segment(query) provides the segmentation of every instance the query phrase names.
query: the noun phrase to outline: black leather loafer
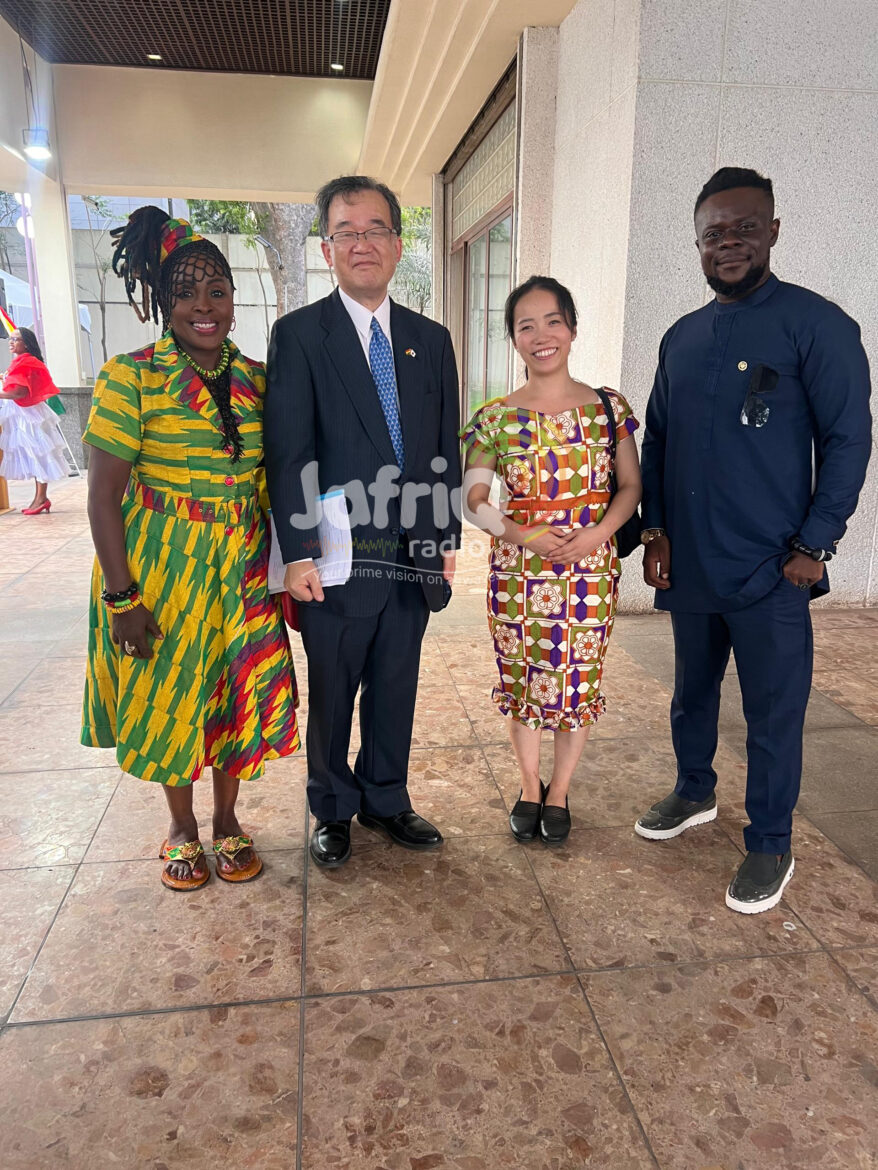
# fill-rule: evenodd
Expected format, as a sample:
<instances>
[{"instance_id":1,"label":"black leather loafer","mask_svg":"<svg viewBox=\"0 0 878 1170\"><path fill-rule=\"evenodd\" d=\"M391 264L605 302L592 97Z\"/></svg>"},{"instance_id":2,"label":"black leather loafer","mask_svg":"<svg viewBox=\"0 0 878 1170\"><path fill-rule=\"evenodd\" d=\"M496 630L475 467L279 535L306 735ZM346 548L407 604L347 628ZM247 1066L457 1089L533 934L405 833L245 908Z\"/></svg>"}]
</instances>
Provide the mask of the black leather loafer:
<instances>
[{"instance_id":1,"label":"black leather loafer","mask_svg":"<svg viewBox=\"0 0 878 1170\"><path fill-rule=\"evenodd\" d=\"M350 833L350 821L318 821L311 835L309 849L311 856L317 865L326 868L334 868L343 865L351 856Z\"/></svg>"},{"instance_id":2,"label":"black leather loafer","mask_svg":"<svg viewBox=\"0 0 878 1170\"><path fill-rule=\"evenodd\" d=\"M385 834L395 843L412 850L425 850L437 848L443 841L442 835L435 827L411 810L407 810L389 817L380 817L362 813L357 814L358 823L369 829Z\"/></svg>"},{"instance_id":3,"label":"black leather loafer","mask_svg":"<svg viewBox=\"0 0 878 1170\"><path fill-rule=\"evenodd\" d=\"M569 835L571 828L571 820L568 800L563 809L559 806L543 804L541 811L539 826L541 839L546 845L555 846L563 845Z\"/></svg>"},{"instance_id":4,"label":"black leather loafer","mask_svg":"<svg viewBox=\"0 0 878 1170\"><path fill-rule=\"evenodd\" d=\"M547 789L540 781L541 800L537 802L521 800L522 790L517 801L509 814L509 823L512 834L518 841L525 842L535 839L539 834L540 816Z\"/></svg>"}]
</instances>

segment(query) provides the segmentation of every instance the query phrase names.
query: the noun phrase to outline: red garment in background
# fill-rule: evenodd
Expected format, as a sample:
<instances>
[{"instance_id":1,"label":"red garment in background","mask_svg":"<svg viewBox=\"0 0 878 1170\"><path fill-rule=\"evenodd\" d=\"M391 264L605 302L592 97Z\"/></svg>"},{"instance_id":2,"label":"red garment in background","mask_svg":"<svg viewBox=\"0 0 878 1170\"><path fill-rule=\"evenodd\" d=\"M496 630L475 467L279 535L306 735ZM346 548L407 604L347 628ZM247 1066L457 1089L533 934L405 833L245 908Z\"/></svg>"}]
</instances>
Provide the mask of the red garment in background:
<instances>
[{"instance_id":1,"label":"red garment in background","mask_svg":"<svg viewBox=\"0 0 878 1170\"><path fill-rule=\"evenodd\" d=\"M17 386L26 388L26 395L16 398L14 402L23 407L33 406L46 401L59 393L45 364L31 354L23 353L15 356L7 369L3 382L3 389L7 391Z\"/></svg>"}]
</instances>

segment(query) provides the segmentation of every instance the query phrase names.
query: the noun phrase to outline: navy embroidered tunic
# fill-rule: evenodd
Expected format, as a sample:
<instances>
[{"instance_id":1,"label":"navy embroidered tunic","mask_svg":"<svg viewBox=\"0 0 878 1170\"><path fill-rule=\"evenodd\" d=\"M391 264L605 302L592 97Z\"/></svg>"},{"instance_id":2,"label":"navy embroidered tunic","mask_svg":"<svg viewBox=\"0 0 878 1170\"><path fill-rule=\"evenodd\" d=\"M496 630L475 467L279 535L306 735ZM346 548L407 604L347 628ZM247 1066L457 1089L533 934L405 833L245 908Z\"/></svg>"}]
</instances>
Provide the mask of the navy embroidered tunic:
<instances>
[{"instance_id":1,"label":"navy embroidered tunic","mask_svg":"<svg viewBox=\"0 0 878 1170\"><path fill-rule=\"evenodd\" d=\"M764 597L779 581L791 538L797 535L810 548L829 548L843 536L863 484L871 449L870 379L858 325L836 305L806 289L773 277L743 301L709 304L675 322L661 341L658 369L648 405L642 453L644 527L665 527L671 543L670 589L657 592L656 608L680 612L730 612ZM754 411L748 426L741 420L754 372L760 365L768 369L757 392L768 412ZM811 596L828 592L826 575Z\"/></svg>"}]
</instances>

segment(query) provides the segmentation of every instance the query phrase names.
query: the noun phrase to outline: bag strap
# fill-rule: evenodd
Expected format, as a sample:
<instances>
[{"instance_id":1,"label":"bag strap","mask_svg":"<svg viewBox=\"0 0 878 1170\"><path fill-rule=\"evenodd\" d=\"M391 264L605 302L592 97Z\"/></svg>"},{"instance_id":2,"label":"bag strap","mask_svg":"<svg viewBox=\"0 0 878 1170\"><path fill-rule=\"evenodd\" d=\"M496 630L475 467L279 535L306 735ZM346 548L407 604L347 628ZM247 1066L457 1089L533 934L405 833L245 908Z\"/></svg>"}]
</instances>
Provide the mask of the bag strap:
<instances>
[{"instance_id":1,"label":"bag strap","mask_svg":"<svg viewBox=\"0 0 878 1170\"><path fill-rule=\"evenodd\" d=\"M595 388L595 391L599 397L604 408L608 421L608 426L610 438L610 446L611 456L614 466L616 457L617 440L615 416L609 396L603 389Z\"/></svg>"}]
</instances>

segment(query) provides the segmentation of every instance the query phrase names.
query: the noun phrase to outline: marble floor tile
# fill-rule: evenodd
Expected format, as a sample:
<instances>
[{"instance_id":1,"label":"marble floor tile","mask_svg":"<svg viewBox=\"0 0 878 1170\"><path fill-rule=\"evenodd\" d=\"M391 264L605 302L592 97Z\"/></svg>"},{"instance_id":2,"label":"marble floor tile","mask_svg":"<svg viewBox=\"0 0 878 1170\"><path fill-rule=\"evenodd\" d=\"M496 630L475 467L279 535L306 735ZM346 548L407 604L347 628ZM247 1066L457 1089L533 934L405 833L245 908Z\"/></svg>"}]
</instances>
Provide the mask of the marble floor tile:
<instances>
[{"instance_id":1,"label":"marble floor tile","mask_svg":"<svg viewBox=\"0 0 878 1170\"><path fill-rule=\"evenodd\" d=\"M0 1079L13 1087L0 1102L4 1170L80 1170L97 1165L156 1170L189 1167L252 1167L261 1170L288 1170L295 1165L297 1136L299 1005L274 1004L47 1025L39 1028L8 1029L0 1039Z\"/></svg>"},{"instance_id":2,"label":"marble floor tile","mask_svg":"<svg viewBox=\"0 0 878 1170\"><path fill-rule=\"evenodd\" d=\"M306 988L309 993L399 987L560 971L570 966L521 846L500 836L477 839L450 838L439 850L419 853L388 845L369 845L379 839L355 823L352 836L353 857L342 869L327 871L312 866L309 872L306 962Z\"/></svg>"},{"instance_id":3,"label":"marble floor tile","mask_svg":"<svg viewBox=\"0 0 878 1170\"><path fill-rule=\"evenodd\" d=\"M506 832L506 809L480 747L415 749L410 755L408 787L413 806L417 812L438 826L445 837L474 837Z\"/></svg>"},{"instance_id":4,"label":"marble floor tile","mask_svg":"<svg viewBox=\"0 0 878 1170\"><path fill-rule=\"evenodd\" d=\"M870 627L878 629L878 607L867 608L853 607L841 607L825 608L819 605L812 604L811 608L812 620L815 630L856 627Z\"/></svg>"},{"instance_id":5,"label":"marble floor tile","mask_svg":"<svg viewBox=\"0 0 878 1170\"><path fill-rule=\"evenodd\" d=\"M577 969L619 967L671 963L694 959L766 953L784 953L818 946L800 920L782 903L773 911L749 917L731 912L724 904L725 891L742 858L720 827L708 824L665 843L641 840L628 829L575 829L565 846L553 851L538 844L529 851L537 878Z\"/></svg>"},{"instance_id":6,"label":"marble floor tile","mask_svg":"<svg viewBox=\"0 0 878 1170\"><path fill-rule=\"evenodd\" d=\"M47 657L36 666L5 701L3 710L15 708L29 708L42 713L44 720L48 713L61 706L73 706L79 714L82 708L85 677L85 656L65 658Z\"/></svg>"},{"instance_id":7,"label":"marble floor tile","mask_svg":"<svg viewBox=\"0 0 878 1170\"><path fill-rule=\"evenodd\" d=\"M289 760L269 761L264 779L241 784L237 805L237 814L243 830L253 836L258 851L297 848L302 844L304 832L306 771L304 761L294 758ZM166 801L160 785L124 775L85 857L86 863L155 858L168 831L169 817ZM193 805L198 821L203 846L209 852L212 832L213 793L211 780L207 778L194 784Z\"/></svg>"},{"instance_id":8,"label":"marble floor tile","mask_svg":"<svg viewBox=\"0 0 878 1170\"><path fill-rule=\"evenodd\" d=\"M206 886L192 893L174 893L160 885L160 861L82 865L15 1009L16 1022L299 995L302 909L302 852L297 851L271 853L257 883L235 886L212 877Z\"/></svg>"},{"instance_id":9,"label":"marble floor tile","mask_svg":"<svg viewBox=\"0 0 878 1170\"><path fill-rule=\"evenodd\" d=\"M120 774L114 767L75 770L37 772L18 775L11 773L0 775L0 806L6 810L0 826L0 869L76 863L82 860L119 781Z\"/></svg>"},{"instance_id":10,"label":"marble floor tile","mask_svg":"<svg viewBox=\"0 0 878 1170\"><path fill-rule=\"evenodd\" d=\"M739 1170L870 1170L878 1157L878 1067L878 1016L825 953L588 975L582 982L662 1170Z\"/></svg>"},{"instance_id":11,"label":"marble floor tile","mask_svg":"<svg viewBox=\"0 0 878 1170\"><path fill-rule=\"evenodd\" d=\"M81 727L81 705L52 706L50 720L51 734L47 734L49 712L33 707L0 709L0 773L104 767L115 767L115 749L98 749L82 746L79 742Z\"/></svg>"},{"instance_id":12,"label":"marble floor tile","mask_svg":"<svg viewBox=\"0 0 878 1170\"><path fill-rule=\"evenodd\" d=\"M336 998L310 1002L306 1006L302 1169L307 1170L544 1170L645 1170L654 1166L574 977L566 976L494 984Z\"/></svg>"},{"instance_id":13,"label":"marble floor tile","mask_svg":"<svg viewBox=\"0 0 878 1170\"><path fill-rule=\"evenodd\" d=\"M492 641L485 621L484 628L461 635L441 635L437 640L451 677L458 686L466 688L491 688L498 682L499 676L496 659L493 652Z\"/></svg>"},{"instance_id":14,"label":"marble floor tile","mask_svg":"<svg viewBox=\"0 0 878 1170\"><path fill-rule=\"evenodd\" d=\"M413 726L412 749L476 744L476 740L466 708L454 689L447 686L426 685L419 688Z\"/></svg>"},{"instance_id":15,"label":"marble floor tile","mask_svg":"<svg viewBox=\"0 0 878 1170\"><path fill-rule=\"evenodd\" d=\"M836 950L832 952L832 956L840 965L861 991L870 998L874 1005L878 1008L878 947L855 950Z\"/></svg>"},{"instance_id":16,"label":"marble floor tile","mask_svg":"<svg viewBox=\"0 0 878 1170\"><path fill-rule=\"evenodd\" d=\"M865 676L852 667L846 667L839 670L823 670L815 671L813 679L814 688L848 710L864 722L872 726L878 726L878 680L873 673Z\"/></svg>"},{"instance_id":17,"label":"marble floor tile","mask_svg":"<svg viewBox=\"0 0 878 1170\"><path fill-rule=\"evenodd\" d=\"M0 707L4 704L14 693L31 673L37 659L29 655L12 654L4 648L0 657Z\"/></svg>"},{"instance_id":18,"label":"marble floor tile","mask_svg":"<svg viewBox=\"0 0 878 1170\"><path fill-rule=\"evenodd\" d=\"M804 816L796 816L794 821L793 848L796 860L796 872L785 893L785 900L822 944L831 947L860 947L878 944L878 884L867 876L860 867L851 861Z\"/></svg>"},{"instance_id":19,"label":"marble floor tile","mask_svg":"<svg viewBox=\"0 0 878 1170\"><path fill-rule=\"evenodd\" d=\"M30 870L0 871L0 1025L4 1021L74 876L75 870L73 866L58 866Z\"/></svg>"},{"instance_id":20,"label":"marble floor tile","mask_svg":"<svg viewBox=\"0 0 878 1170\"><path fill-rule=\"evenodd\" d=\"M420 655L419 686L437 685L448 686L452 681L445 659L437 639L428 633L423 640Z\"/></svg>"},{"instance_id":21,"label":"marble floor tile","mask_svg":"<svg viewBox=\"0 0 878 1170\"><path fill-rule=\"evenodd\" d=\"M673 790L676 777L676 762L671 742L657 737L648 736L641 739L620 738L590 739L574 772L570 798L571 813L577 825L585 827L633 826L637 818L649 807ZM718 777L718 796L721 814L729 804L743 808L747 765L721 743L714 762ZM519 773L510 745L488 745L485 753L508 808L517 800L520 786ZM544 736L541 752L541 769L545 783L550 781L554 755L553 736Z\"/></svg>"},{"instance_id":22,"label":"marble floor tile","mask_svg":"<svg viewBox=\"0 0 878 1170\"><path fill-rule=\"evenodd\" d=\"M10 643L27 642L33 644L32 655L42 655L41 644L56 641L69 635L72 631L81 615L80 607L73 608L63 607L56 609L48 608L44 605L23 609L16 605L0 627L0 647ZM0 653L5 654L5 650L0 650Z\"/></svg>"},{"instance_id":23,"label":"marble floor tile","mask_svg":"<svg viewBox=\"0 0 878 1170\"><path fill-rule=\"evenodd\" d=\"M878 621L871 626L822 628L818 626L814 632L814 671L831 670L865 672L875 672L875 653L878 642Z\"/></svg>"},{"instance_id":24,"label":"marble floor tile","mask_svg":"<svg viewBox=\"0 0 878 1170\"><path fill-rule=\"evenodd\" d=\"M464 708L471 723L474 736L480 744L488 744L509 743L508 721L499 711L492 699L492 684L459 686L457 690Z\"/></svg>"},{"instance_id":25,"label":"marble floor tile","mask_svg":"<svg viewBox=\"0 0 878 1170\"><path fill-rule=\"evenodd\" d=\"M813 812L806 809L813 824L849 857L865 870L870 877L878 882L878 809L855 812Z\"/></svg>"}]
</instances>

